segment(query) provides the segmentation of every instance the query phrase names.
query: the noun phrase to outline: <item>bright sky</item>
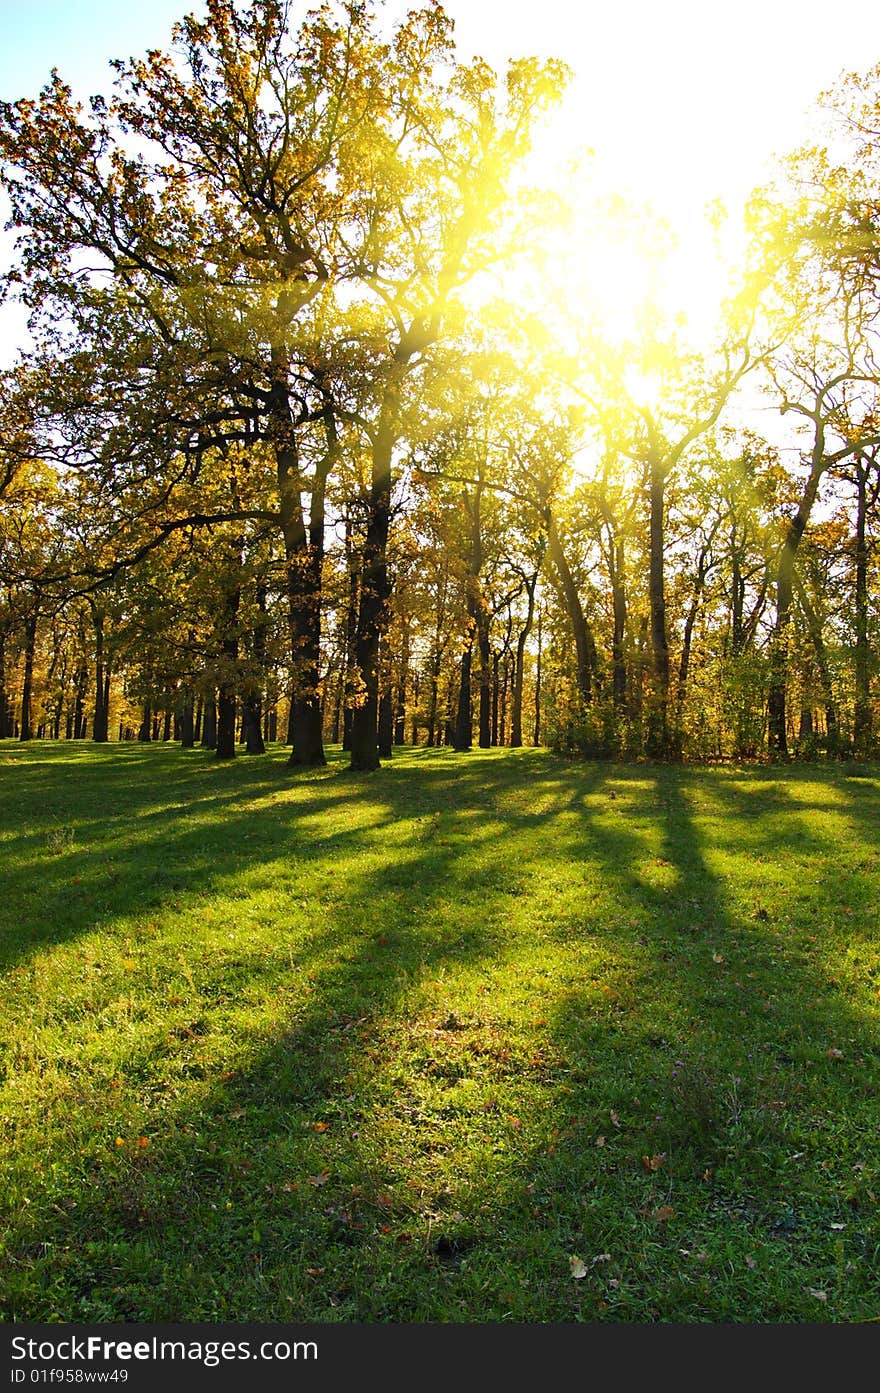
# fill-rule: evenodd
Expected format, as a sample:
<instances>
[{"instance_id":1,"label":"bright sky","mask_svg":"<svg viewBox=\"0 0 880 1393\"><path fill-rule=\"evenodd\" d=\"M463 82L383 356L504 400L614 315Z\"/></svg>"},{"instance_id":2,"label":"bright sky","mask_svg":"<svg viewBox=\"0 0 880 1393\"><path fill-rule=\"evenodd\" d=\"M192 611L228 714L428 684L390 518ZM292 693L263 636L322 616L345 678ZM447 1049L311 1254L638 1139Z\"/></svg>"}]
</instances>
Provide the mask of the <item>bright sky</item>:
<instances>
[{"instance_id":1,"label":"bright sky","mask_svg":"<svg viewBox=\"0 0 880 1393\"><path fill-rule=\"evenodd\" d=\"M809 104L845 70L864 69L880 59L880 8L871 0L781 0L739 0L736 6L685 0L448 0L463 58L478 53L500 68L508 57L534 53L562 57L577 74L562 114L541 149L542 159L588 144L596 151L596 172L602 184L649 200L687 235L702 207L719 196L733 203L761 180L773 151L783 152L805 137ZM0 98L35 94L55 64L76 93L84 96L109 87L108 59L166 45L173 20L186 8L201 8L184 0L153 0L141 5L109 0L0 0ZM0 358L6 359L23 332L20 314L7 309L0 321ZM392 15L405 8L405 0L388 0Z\"/></svg>"}]
</instances>

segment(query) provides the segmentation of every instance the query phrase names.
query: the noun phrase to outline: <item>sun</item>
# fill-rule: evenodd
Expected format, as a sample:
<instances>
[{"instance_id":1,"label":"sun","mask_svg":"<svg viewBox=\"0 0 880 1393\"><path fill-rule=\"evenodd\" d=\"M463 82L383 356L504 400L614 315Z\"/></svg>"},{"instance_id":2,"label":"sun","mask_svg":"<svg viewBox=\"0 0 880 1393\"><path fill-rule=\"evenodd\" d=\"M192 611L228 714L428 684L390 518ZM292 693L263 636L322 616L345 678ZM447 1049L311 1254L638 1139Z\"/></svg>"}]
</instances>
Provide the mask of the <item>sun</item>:
<instances>
[{"instance_id":1,"label":"sun","mask_svg":"<svg viewBox=\"0 0 880 1393\"><path fill-rule=\"evenodd\" d=\"M537 275L509 279L504 288L522 304L531 297L538 309L556 281L571 312L594 325L614 348L666 329L696 349L713 337L743 253L744 188L740 171L732 171L729 181L718 167L712 184L687 159L652 162L653 143L638 134L635 112L629 129L625 120L612 128L602 128L594 149L586 146L584 136L592 129L583 98L576 93L567 97L536 131L531 152L517 178L523 189L538 189L547 195L548 218L533 249L539 268Z\"/></svg>"}]
</instances>

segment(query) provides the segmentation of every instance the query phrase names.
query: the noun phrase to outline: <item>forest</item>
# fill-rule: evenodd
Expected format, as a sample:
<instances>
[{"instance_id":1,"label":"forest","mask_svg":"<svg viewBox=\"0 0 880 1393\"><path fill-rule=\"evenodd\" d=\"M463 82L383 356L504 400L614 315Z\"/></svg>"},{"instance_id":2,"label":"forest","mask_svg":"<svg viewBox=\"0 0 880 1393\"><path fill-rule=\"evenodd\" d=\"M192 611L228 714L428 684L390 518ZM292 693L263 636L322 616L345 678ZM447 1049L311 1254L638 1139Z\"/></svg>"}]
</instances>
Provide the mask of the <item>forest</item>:
<instances>
[{"instance_id":1,"label":"forest","mask_svg":"<svg viewBox=\"0 0 880 1393\"><path fill-rule=\"evenodd\" d=\"M504 71L460 56L447 11L335 0L306 13L284 0L208 0L162 47L114 64L103 96L75 93L40 28L50 77L39 93L0 103L5 268L0 326L17 325L0 386L0 1330L22 1323L242 1323L389 1326L529 1324L558 1364L560 1324L621 1323L624 1360L635 1324L869 1323L878 1319L880 755L880 67L843 76L819 98L810 135L757 178L745 205L707 207L695 234L604 183L589 149L564 154L553 124L575 79L562 60L521 56Z\"/></svg>"},{"instance_id":2,"label":"forest","mask_svg":"<svg viewBox=\"0 0 880 1393\"><path fill-rule=\"evenodd\" d=\"M28 307L29 340L0 379L0 734L20 740L174 741L228 758L287 741L291 766L322 766L326 744L343 743L353 770L373 770L401 744L467 749L540 744L576 756L699 761L872 756L877 740L878 327L880 68L845 78L823 99L824 142L795 150L751 197L743 229L707 212L705 244L719 248L717 293L696 324L661 286L675 255L674 233L649 211L592 191L587 158L564 187L536 184L528 147L570 76L562 62L517 59L505 75L456 57L451 20L437 4L410 14L388 35L365 4L321 7L292 30L281 0L260 0L245 13L228 0L211 0L205 19L183 18L172 49L117 64L112 91L83 102L55 71L41 93L0 106L0 149L15 249L4 277L5 296Z\"/></svg>"}]
</instances>

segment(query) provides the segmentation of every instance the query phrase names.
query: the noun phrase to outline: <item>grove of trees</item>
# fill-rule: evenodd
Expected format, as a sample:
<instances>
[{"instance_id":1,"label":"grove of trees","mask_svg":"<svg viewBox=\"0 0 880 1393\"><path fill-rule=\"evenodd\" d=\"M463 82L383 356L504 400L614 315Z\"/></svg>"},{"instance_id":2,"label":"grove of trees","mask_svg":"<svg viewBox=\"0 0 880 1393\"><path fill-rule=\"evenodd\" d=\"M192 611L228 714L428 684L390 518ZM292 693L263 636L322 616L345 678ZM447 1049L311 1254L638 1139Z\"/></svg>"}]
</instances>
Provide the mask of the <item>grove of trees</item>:
<instances>
[{"instance_id":1,"label":"grove of trees","mask_svg":"<svg viewBox=\"0 0 880 1393\"><path fill-rule=\"evenodd\" d=\"M171 49L118 65L110 94L81 104L56 71L38 97L0 105L0 159L17 250L3 284L29 308L31 344L0 377L0 738L170 740L211 747L221 759L286 740L292 766L322 765L325 743L343 741L354 770L372 770L400 743L478 747L543 743L579 755L707 759L876 754L880 737L877 600L880 511L880 68L845 79L827 99L827 145L796 151L750 202L747 234L710 334L699 341L662 303L647 304L623 337L570 288L591 201L530 190L522 172L535 128L567 83L563 63L516 60L504 76L456 58L450 19L436 3L410 13L389 35L361 0L324 5L293 26L283 0L209 0L206 19L181 19Z\"/></svg>"}]
</instances>

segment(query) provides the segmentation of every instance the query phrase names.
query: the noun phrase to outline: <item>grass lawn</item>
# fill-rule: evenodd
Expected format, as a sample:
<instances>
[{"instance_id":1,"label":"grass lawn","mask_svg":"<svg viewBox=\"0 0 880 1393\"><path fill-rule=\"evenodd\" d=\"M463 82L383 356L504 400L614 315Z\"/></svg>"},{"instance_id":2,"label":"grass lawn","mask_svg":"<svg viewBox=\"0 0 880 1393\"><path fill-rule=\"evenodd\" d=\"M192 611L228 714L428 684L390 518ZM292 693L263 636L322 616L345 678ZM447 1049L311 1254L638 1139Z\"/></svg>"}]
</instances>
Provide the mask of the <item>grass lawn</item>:
<instances>
[{"instance_id":1,"label":"grass lawn","mask_svg":"<svg viewBox=\"0 0 880 1393\"><path fill-rule=\"evenodd\" d=\"M229 764L171 747L22 746L0 743L0 870L2 1228L0 1312L18 1321L858 1321L880 1317L880 941L880 771L876 767L701 769L566 763L543 751L401 751L377 775L351 776L336 750L326 771L290 773L283 749Z\"/></svg>"}]
</instances>

